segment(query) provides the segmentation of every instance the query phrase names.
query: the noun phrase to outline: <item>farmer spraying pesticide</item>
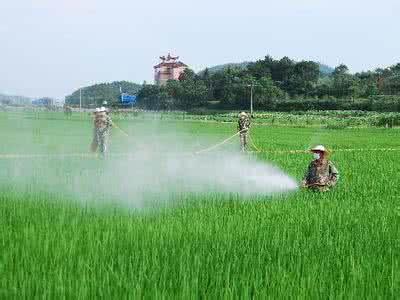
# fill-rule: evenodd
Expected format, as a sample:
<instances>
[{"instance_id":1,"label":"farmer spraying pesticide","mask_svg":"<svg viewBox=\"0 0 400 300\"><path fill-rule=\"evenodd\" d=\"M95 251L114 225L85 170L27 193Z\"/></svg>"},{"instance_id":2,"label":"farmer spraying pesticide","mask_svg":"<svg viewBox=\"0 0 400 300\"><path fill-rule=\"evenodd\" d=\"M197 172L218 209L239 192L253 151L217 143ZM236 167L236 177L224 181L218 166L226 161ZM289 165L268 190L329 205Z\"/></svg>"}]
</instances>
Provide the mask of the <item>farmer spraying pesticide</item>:
<instances>
[{"instance_id":1,"label":"farmer spraying pesticide","mask_svg":"<svg viewBox=\"0 0 400 300\"><path fill-rule=\"evenodd\" d=\"M310 189L310 190L323 192L328 191L334 186L335 186L339 177L338 171L332 162L328 160L329 151L322 145L318 145L310 150L314 155L314 160L309 164L308 169L305 175L302 183L302 187Z\"/></svg>"},{"instance_id":2,"label":"farmer spraying pesticide","mask_svg":"<svg viewBox=\"0 0 400 300\"><path fill-rule=\"evenodd\" d=\"M72 108L66 104L65 103L63 107L65 116L70 117L72 114Z\"/></svg>"},{"instance_id":3,"label":"farmer spraying pesticide","mask_svg":"<svg viewBox=\"0 0 400 300\"><path fill-rule=\"evenodd\" d=\"M240 133L240 143L242 152L244 152L246 150L247 144L247 139L248 131L250 127L250 120L248 116L245 112L241 112L239 115L238 126L238 130Z\"/></svg>"},{"instance_id":4,"label":"farmer spraying pesticide","mask_svg":"<svg viewBox=\"0 0 400 300\"><path fill-rule=\"evenodd\" d=\"M107 112L107 110L105 107L101 107L95 109L94 116L94 132L92 144L92 151L94 152L98 151L100 154L104 155L107 150L107 146L110 129L112 126L112 122L111 118Z\"/></svg>"}]
</instances>

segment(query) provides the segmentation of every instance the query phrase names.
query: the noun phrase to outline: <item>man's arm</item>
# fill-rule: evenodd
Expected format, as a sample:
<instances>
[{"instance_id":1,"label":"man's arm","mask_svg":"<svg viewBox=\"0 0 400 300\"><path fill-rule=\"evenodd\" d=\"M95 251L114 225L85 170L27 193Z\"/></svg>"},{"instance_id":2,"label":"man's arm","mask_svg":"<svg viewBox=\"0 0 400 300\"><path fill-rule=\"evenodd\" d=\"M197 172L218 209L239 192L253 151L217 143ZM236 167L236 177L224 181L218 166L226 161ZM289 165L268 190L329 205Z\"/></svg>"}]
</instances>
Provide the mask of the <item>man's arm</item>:
<instances>
[{"instance_id":1,"label":"man's arm","mask_svg":"<svg viewBox=\"0 0 400 300\"><path fill-rule=\"evenodd\" d=\"M311 172L312 164L310 163L306 171L302 181L301 183L301 187L303 187L303 188L308 186L307 179L309 176Z\"/></svg>"},{"instance_id":2,"label":"man's arm","mask_svg":"<svg viewBox=\"0 0 400 300\"><path fill-rule=\"evenodd\" d=\"M330 162L329 167L329 185L335 185L337 181L339 178L339 173L337 169L334 165L334 164Z\"/></svg>"},{"instance_id":3,"label":"man's arm","mask_svg":"<svg viewBox=\"0 0 400 300\"><path fill-rule=\"evenodd\" d=\"M111 128L113 125L113 123L111 117L108 115L106 115L106 124L107 128Z\"/></svg>"}]
</instances>

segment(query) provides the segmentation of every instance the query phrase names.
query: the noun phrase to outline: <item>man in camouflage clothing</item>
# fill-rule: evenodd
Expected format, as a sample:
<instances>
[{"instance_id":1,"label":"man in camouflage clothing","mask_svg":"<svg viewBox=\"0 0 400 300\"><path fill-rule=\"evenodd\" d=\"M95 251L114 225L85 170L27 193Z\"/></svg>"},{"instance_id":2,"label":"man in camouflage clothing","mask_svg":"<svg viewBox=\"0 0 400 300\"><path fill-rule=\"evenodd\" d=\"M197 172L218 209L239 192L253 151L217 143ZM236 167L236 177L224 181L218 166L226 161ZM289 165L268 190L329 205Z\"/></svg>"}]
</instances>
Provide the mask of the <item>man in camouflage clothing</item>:
<instances>
[{"instance_id":1,"label":"man in camouflage clothing","mask_svg":"<svg viewBox=\"0 0 400 300\"><path fill-rule=\"evenodd\" d=\"M322 192L329 191L331 187L335 186L339 177L338 171L332 162L327 159L329 153L327 149L322 145L318 145L310 150L314 155L315 159L309 164L308 169L306 173L302 182L302 187L307 188L314 191L318 191Z\"/></svg>"},{"instance_id":2,"label":"man in camouflage clothing","mask_svg":"<svg viewBox=\"0 0 400 300\"><path fill-rule=\"evenodd\" d=\"M248 131L250 127L250 120L248 116L245 112L241 112L239 115L238 126L237 128L240 133L240 143L242 152L244 152L247 146L247 137Z\"/></svg>"},{"instance_id":3,"label":"man in camouflage clothing","mask_svg":"<svg viewBox=\"0 0 400 300\"><path fill-rule=\"evenodd\" d=\"M101 107L95 109L94 116L94 132L92 146L92 151L95 152L98 150L100 154L104 155L107 150L107 146L110 129L112 126L112 122L111 118L107 112L107 110L105 107Z\"/></svg>"},{"instance_id":4,"label":"man in camouflage clothing","mask_svg":"<svg viewBox=\"0 0 400 300\"><path fill-rule=\"evenodd\" d=\"M63 107L64 109L64 114L68 117L70 117L72 114L72 108L66 104L65 103Z\"/></svg>"}]
</instances>

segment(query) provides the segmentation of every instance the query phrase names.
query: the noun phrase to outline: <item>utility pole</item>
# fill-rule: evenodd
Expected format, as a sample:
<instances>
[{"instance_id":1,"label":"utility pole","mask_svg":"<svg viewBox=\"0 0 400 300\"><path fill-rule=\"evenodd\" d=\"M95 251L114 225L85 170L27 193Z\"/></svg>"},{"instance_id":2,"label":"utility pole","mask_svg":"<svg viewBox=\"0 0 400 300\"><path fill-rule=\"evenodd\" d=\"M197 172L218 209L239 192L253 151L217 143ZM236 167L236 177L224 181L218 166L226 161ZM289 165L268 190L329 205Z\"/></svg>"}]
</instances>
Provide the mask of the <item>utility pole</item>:
<instances>
[{"instance_id":1,"label":"utility pole","mask_svg":"<svg viewBox=\"0 0 400 300\"><path fill-rule=\"evenodd\" d=\"M80 91L80 111L82 111L82 92L81 87L79 91Z\"/></svg>"},{"instance_id":2,"label":"utility pole","mask_svg":"<svg viewBox=\"0 0 400 300\"><path fill-rule=\"evenodd\" d=\"M249 84L246 86L250 87L250 114L252 117L253 113L253 91L255 84L253 83Z\"/></svg>"},{"instance_id":3,"label":"utility pole","mask_svg":"<svg viewBox=\"0 0 400 300\"><path fill-rule=\"evenodd\" d=\"M250 113L252 117L253 114L253 90L254 86L252 83L251 87L251 91L250 106Z\"/></svg>"}]
</instances>

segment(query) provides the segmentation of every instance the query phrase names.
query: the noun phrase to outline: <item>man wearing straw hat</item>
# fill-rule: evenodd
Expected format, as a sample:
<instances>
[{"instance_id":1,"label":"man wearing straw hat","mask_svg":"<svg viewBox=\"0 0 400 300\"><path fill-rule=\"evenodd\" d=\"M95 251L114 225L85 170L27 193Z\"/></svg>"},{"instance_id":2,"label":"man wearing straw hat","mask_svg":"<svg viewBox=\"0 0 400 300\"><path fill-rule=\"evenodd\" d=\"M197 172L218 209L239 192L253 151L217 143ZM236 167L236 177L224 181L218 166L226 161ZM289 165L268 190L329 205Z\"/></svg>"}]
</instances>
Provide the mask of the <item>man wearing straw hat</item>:
<instances>
[{"instance_id":1,"label":"man wearing straw hat","mask_svg":"<svg viewBox=\"0 0 400 300\"><path fill-rule=\"evenodd\" d=\"M94 153L98 150L103 156L107 150L107 146L109 133L110 129L112 126L112 122L111 117L107 114L107 110L105 107L101 107L95 109L94 116L94 133L91 148Z\"/></svg>"},{"instance_id":2,"label":"man wearing straw hat","mask_svg":"<svg viewBox=\"0 0 400 300\"><path fill-rule=\"evenodd\" d=\"M240 133L240 143L242 152L244 152L246 148L247 144L247 137L248 131L250 127L250 121L248 116L245 112L241 112L239 115L238 126L238 128L237 128Z\"/></svg>"},{"instance_id":3,"label":"man wearing straw hat","mask_svg":"<svg viewBox=\"0 0 400 300\"><path fill-rule=\"evenodd\" d=\"M331 187L335 186L339 177L338 171L332 162L328 160L329 151L322 145L318 145L309 150L314 154L314 160L309 164L308 169L306 173L302 182L302 187L307 188L311 190L318 191L322 192L329 191Z\"/></svg>"}]
</instances>

